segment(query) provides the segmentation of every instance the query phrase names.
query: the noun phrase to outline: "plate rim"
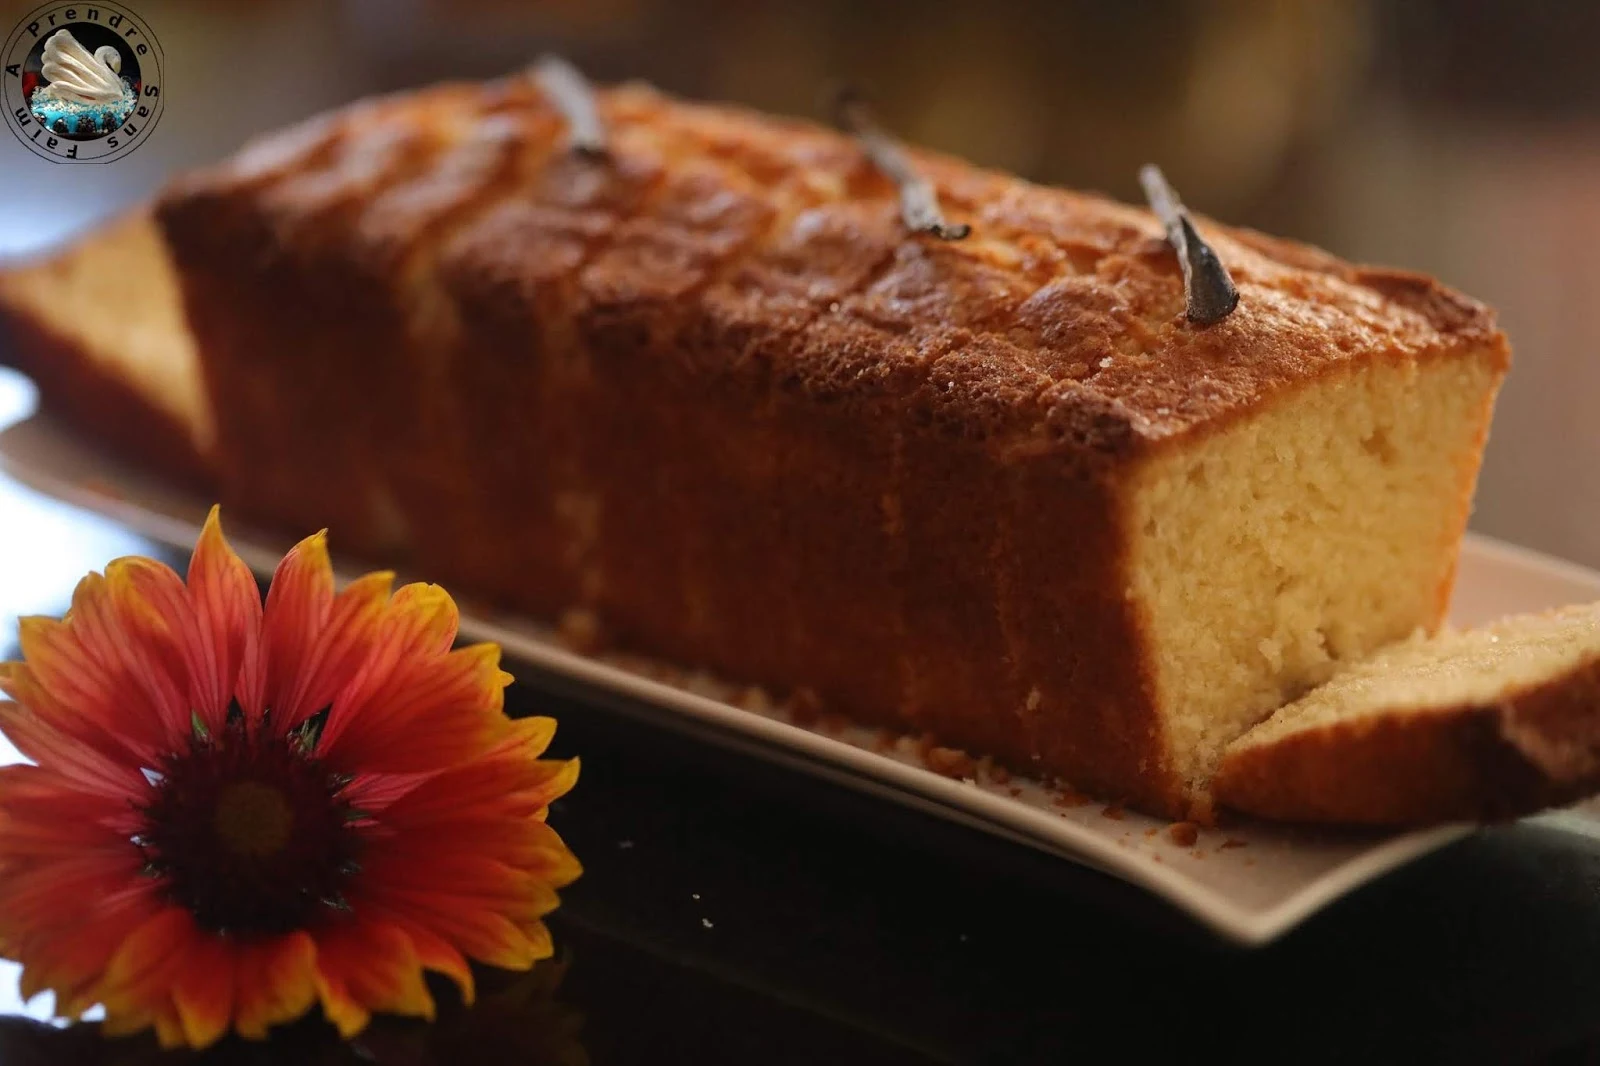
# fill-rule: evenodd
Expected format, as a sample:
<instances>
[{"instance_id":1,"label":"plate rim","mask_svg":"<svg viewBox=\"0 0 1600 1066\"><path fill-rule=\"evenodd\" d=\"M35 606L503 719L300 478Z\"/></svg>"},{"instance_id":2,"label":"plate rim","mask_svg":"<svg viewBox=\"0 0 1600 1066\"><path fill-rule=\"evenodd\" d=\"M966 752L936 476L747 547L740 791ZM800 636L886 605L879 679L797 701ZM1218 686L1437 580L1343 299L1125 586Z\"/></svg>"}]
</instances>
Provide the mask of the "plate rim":
<instances>
[{"instance_id":1,"label":"plate rim","mask_svg":"<svg viewBox=\"0 0 1600 1066\"><path fill-rule=\"evenodd\" d=\"M1242 947L1265 945L1357 887L1476 831L1475 824L1453 824L1393 833L1363 849L1268 905L1252 908L1171 865L1152 862L1095 829L829 735L773 718L580 654L507 625L506 620L530 626L538 623L497 611L484 616L469 602L461 604L461 636L498 642L513 659L584 688L602 699L608 694L670 712L650 720L793 766L807 772L1098 870L1153 895ZM183 500L182 510L203 509L193 495L127 469L45 413L37 412L0 431L0 466L12 479L52 498L99 515L175 550L190 550L200 529L199 519L187 518L81 483L15 453L42 446L77 448L103 465L107 489L130 481L166 500ZM1593 587L1600 597L1600 573L1579 564L1470 531L1463 538L1461 553ZM229 533L236 551L259 577L269 577L282 555L277 536L248 529ZM334 567L340 585L350 579L351 566Z\"/></svg>"}]
</instances>

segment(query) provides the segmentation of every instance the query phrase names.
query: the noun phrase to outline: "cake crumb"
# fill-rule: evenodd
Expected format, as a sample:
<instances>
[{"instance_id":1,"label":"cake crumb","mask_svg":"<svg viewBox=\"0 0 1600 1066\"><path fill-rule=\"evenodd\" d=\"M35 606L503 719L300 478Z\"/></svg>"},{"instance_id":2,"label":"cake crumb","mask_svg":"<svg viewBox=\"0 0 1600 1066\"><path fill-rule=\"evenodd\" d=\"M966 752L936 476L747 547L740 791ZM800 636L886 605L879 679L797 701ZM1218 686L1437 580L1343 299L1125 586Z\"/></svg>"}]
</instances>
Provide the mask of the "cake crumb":
<instances>
[{"instance_id":1,"label":"cake crumb","mask_svg":"<svg viewBox=\"0 0 1600 1066\"><path fill-rule=\"evenodd\" d=\"M1053 801L1056 806L1067 808L1073 808L1087 805L1091 799L1067 785L1058 785Z\"/></svg>"},{"instance_id":2,"label":"cake crumb","mask_svg":"<svg viewBox=\"0 0 1600 1066\"><path fill-rule=\"evenodd\" d=\"M721 702L728 702L728 687L706 671L696 671L685 676L682 686L688 692Z\"/></svg>"},{"instance_id":3,"label":"cake crumb","mask_svg":"<svg viewBox=\"0 0 1600 1066\"><path fill-rule=\"evenodd\" d=\"M1024 792L1020 787L1012 786L1007 789L1007 791L1013 798L1020 798Z\"/></svg>"},{"instance_id":4,"label":"cake crumb","mask_svg":"<svg viewBox=\"0 0 1600 1066\"><path fill-rule=\"evenodd\" d=\"M1198 861L1206 859L1206 852L1202 849L1196 848L1189 853L1192 858Z\"/></svg>"},{"instance_id":5,"label":"cake crumb","mask_svg":"<svg viewBox=\"0 0 1600 1066\"><path fill-rule=\"evenodd\" d=\"M1119 804L1110 804L1103 808L1101 812L1103 817L1113 820L1122 820L1124 817L1124 810Z\"/></svg>"},{"instance_id":6,"label":"cake crumb","mask_svg":"<svg viewBox=\"0 0 1600 1066\"><path fill-rule=\"evenodd\" d=\"M844 733L853 724L843 716L833 712L824 711L817 719L817 728L826 733L836 735Z\"/></svg>"},{"instance_id":7,"label":"cake crumb","mask_svg":"<svg viewBox=\"0 0 1600 1066\"><path fill-rule=\"evenodd\" d=\"M702 918L701 921L702 926L707 929L711 929L714 927L712 921L707 918Z\"/></svg>"},{"instance_id":8,"label":"cake crumb","mask_svg":"<svg viewBox=\"0 0 1600 1066\"><path fill-rule=\"evenodd\" d=\"M1169 838L1176 844L1183 847L1191 847L1195 845L1199 837L1199 828L1194 822L1183 821L1170 824L1167 830Z\"/></svg>"},{"instance_id":9,"label":"cake crumb","mask_svg":"<svg viewBox=\"0 0 1600 1066\"><path fill-rule=\"evenodd\" d=\"M1160 832L1160 828L1157 826L1152 826L1143 831L1146 838L1153 838Z\"/></svg>"},{"instance_id":10,"label":"cake crumb","mask_svg":"<svg viewBox=\"0 0 1600 1066\"><path fill-rule=\"evenodd\" d=\"M604 643L599 618L593 611L582 608L569 608L560 615L556 630L557 641L568 650L581 655L590 655L600 651Z\"/></svg>"},{"instance_id":11,"label":"cake crumb","mask_svg":"<svg viewBox=\"0 0 1600 1066\"><path fill-rule=\"evenodd\" d=\"M999 764L990 756L985 755L978 760L978 770L980 779L999 785L1007 784L1011 777L1009 770Z\"/></svg>"},{"instance_id":12,"label":"cake crumb","mask_svg":"<svg viewBox=\"0 0 1600 1066\"><path fill-rule=\"evenodd\" d=\"M1236 838L1228 838L1221 844L1220 849L1230 849L1247 847L1249 842Z\"/></svg>"},{"instance_id":13,"label":"cake crumb","mask_svg":"<svg viewBox=\"0 0 1600 1066\"><path fill-rule=\"evenodd\" d=\"M617 846L619 849L624 850L632 849L635 843L631 840L619 840Z\"/></svg>"},{"instance_id":14,"label":"cake crumb","mask_svg":"<svg viewBox=\"0 0 1600 1066\"><path fill-rule=\"evenodd\" d=\"M1033 713L1038 711L1042 702L1042 694L1039 688L1035 686L1030 688L1025 701L1025 707L1028 712ZM1034 758L1039 758L1036 754Z\"/></svg>"},{"instance_id":15,"label":"cake crumb","mask_svg":"<svg viewBox=\"0 0 1600 1066\"><path fill-rule=\"evenodd\" d=\"M785 702L784 707L795 724L808 728L818 723L822 715L822 703L814 689L803 687L793 691Z\"/></svg>"},{"instance_id":16,"label":"cake crumb","mask_svg":"<svg viewBox=\"0 0 1600 1066\"><path fill-rule=\"evenodd\" d=\"M924 762L927 768L943 776L960 779L972 777L975 772L975 761L966 753L958 749L940 746L930 746L924 754Z\"/></svg>"},{"instance_id":17,"label":"cake crumb","mask_svg":"<svg viewBox=\"0 0 1600 1066\"><path fill-rule=\"evenodd\" d=\"M770 713L773 709L773 702L765 690L759 687L751 686L742 690L736 700L737 705L743 709L755 713Z\"/></svg>"}]
</instances>

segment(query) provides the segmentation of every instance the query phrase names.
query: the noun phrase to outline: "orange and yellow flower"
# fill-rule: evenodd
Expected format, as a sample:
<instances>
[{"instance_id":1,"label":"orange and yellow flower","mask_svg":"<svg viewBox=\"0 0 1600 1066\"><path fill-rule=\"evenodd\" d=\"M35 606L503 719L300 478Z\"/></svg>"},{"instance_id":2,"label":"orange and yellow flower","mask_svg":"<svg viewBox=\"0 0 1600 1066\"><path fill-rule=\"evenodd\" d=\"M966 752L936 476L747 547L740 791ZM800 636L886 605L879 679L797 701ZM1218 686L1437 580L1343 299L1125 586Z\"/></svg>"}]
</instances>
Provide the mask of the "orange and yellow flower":
<instances>
[{"instance_id":1,"label":"orange and yellow flower","mask_svg":"<svg viewBox=\"0 0 1600 1066\"><path fill-rule=\"evenodd\" d=\"M255 580L224 539L214 508L184 578L154 559L124 557L80 582L64 619L28 618L20 624L23 661L0 664L0 729L33 764L0 768L0 953L23 964L23 994L54 990L58 1012L71 1017L103 1003L109 1033L154 1028L163 1045L206 1046L230 1030L254 1038L320 1004L326 1017L347 1037L361 1030L374 1012L433 1017L423 969L447 974L472 998L471 960L523 970L553 950L541 918L558 904L555 890L578 876L578 862L545 820L548 804L574 785L578 762L540 759L555 728L550 718L506 719L497 645L454 647L459 613L439 587L414 583L393 591L393 574L371 573L336 591L323 533L303 540L279 563L263 607Z\"/></svg>"}]
</instances>

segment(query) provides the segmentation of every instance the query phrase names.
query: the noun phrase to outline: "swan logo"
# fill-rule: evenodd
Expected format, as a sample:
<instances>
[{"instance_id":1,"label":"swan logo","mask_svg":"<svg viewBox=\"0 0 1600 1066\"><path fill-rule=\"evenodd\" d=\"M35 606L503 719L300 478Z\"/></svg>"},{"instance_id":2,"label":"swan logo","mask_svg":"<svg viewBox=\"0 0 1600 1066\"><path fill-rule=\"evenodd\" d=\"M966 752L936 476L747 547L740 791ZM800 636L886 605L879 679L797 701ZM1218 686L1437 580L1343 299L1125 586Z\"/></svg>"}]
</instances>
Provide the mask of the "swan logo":
<instances>
[{"instance_id":1,"label":"swan logo","mask_svg":"<svg viewBox=\"0 0 1600 1066\"><path fill-rule=\"evenodd\" d=\"M13 132L34 153L55 162L109 162L129 153L149 139L162 113L164 61L159 44L145 23L121 5L102 3L60 3L44 6L25 16L8 38L0 55L0 99Z\"/></svg>"}]
</instances>

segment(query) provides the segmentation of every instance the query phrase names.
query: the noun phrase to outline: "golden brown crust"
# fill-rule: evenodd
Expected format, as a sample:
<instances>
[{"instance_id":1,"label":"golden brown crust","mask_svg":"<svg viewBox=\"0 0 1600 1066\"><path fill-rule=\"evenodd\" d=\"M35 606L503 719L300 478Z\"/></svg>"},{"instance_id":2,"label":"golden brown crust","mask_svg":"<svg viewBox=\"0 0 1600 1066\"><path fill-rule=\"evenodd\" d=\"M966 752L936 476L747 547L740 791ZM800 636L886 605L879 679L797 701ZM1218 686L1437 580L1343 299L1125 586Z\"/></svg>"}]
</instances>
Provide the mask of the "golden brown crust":
<instances>
[{"instance_id":1,"label":"golden brown crust","mask_svg":"<svg viewBox=\"0 0 1600 1066\"><path fill-rule=\"evenodd\" d=\"M1509 357L1489 309L1418 274L1352 266L1315 249L1202 220L1202 229L1232 271L1243 295L1239 311L1213 328L1187 323L1176 261L1150 213L1087 194L1032 185L927 152L912 154L935 182L950 220L973 224L970 240L945 243L888 231L849 264L876 277L857 298L863 318L927 347L980 337L1013 348L1005 370L1020 362L1041 375L1036 396L997 407L982 402L987 380L977 379L949 406L967 434L1023 439L1060 434L1063 451L1085 453L1177 437L1253 408L1265 398L1351 361L1412 357L1477 345ZM763 240L750 215L726 209L725 198L743 196L757 217L767 210L778 185L792 195L810 187L813 202L849 202L878 225L894 223L893 190L847 138L826 129L725 107L685 104L632 85L606 92L602 104L624 160L672 175L681 188L662 191L637 239L681 238L651 249L648 284L679 295L696 288L709 267L738 272L742 251ZM166 202L257 197L252 207L286 225L323 216L333 195L353 196L366 182L406 182L425 199L441 200L452 188L426 166L454 121L470 127L473 115L498 114L517 124L524 165L567 170L572 161L556 153L561 131L537 93L514 79L488 87L455 85L369 102L313 127L333 145L297 131L297 139L320 150L292 158L301 168L295 180L261 189L260 147L248 168L232 162L179 183ZM397 211L380 237L369 220L358 223L355 248L419 239L421 224ZM794 263L791 289L814 316L821 302L809 283L827 284L828 264ZM1082 406L1116 413L1117 427L1080 417ZM833 376L872 370L870 352L865 363L820 370ZM1087 423L1078 433L1061 434L1056 425ZM620 287L609 298L626 303L633 294ZM335 226L322 240L347 240Z\"/></svg>"},{"instance_id":2,"label":"golden brown crust","mask_svg":"<svg viewBox=\"0 0 1600 1066\"><path fill-rule=\"evenodd\" d=\"M604 162L565 153L559 119L525 79L483 87L453 86L366 103L174 185L159 212L179 263L219 422L219 456L226 499L267 522L334 527L345 546L390 558L408 547L419 570L547 617L574 605L595 611L621 643L742 679L815 689L853 717L919 731L1147 808L1185 816L1190 798L1167 766L1145 649L1128 599L1118 476L1129 462L1363 361L1446 357L1505 347L1486 310L1459 297L1254 235L1202 223L1244 293L1240 312L1207 330L1186 322L1178 266L1149 213L1090 196L1039 187L918 152L951 220L975 227L969 240L946 243L904 233L891 187L846 137L813 126L669 100L639 86L606 91L600 104L613 139Z\"/></svg>"},{"instance_id":3,"label":"golden brown crust","mask_svg":"<svg viewBox=\"0 0 1600 1066\"><path fill-rule=\"evenodd\" d=\"M1410 825L1508 819L1574 801L1600 790L1600 661L1593 661L1495 704L1405 710L1299 730L1271 742L1240 744L1224 758L1213 788L1219 800L1233 809L1274 820L1349 824Z\"/></svg>"}]
</instances>

